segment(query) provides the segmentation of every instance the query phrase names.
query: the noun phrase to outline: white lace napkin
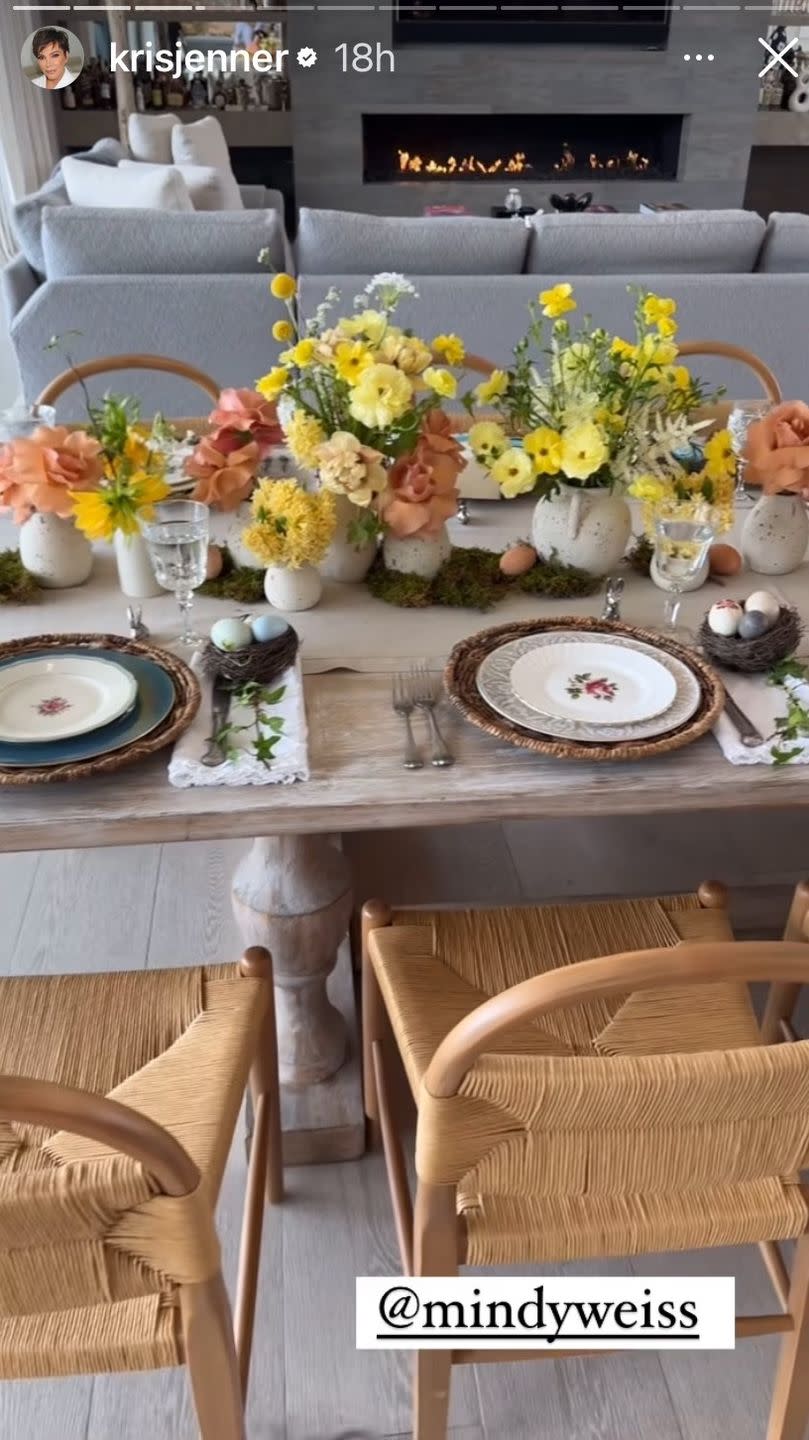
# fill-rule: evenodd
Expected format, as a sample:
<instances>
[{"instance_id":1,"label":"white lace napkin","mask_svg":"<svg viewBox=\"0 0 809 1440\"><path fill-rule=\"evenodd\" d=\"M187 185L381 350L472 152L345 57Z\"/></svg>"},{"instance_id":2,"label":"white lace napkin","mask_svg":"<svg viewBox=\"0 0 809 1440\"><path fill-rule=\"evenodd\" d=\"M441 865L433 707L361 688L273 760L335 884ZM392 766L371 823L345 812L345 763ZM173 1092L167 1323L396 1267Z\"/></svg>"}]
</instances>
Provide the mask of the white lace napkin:
<instances>
[{"instance_id":1,"label":"white lace napkin","mask_svg":"<svg viewBox=\"0 0 809 1440\"><path fill-rule=\"evenodd\" d=\"M732 763L743 765L777 763L773 751L788 751L792 757L789 763L796 764L809 763L809 738L785 741L775 732L776 721L787 712L787 689L803 704L809 706L809 683L786 680L784 685L770 686L765 675L748 675L721 671L723 682L728 692L764 738L764 744L753 747L743 746L739 733L728 714L723 712L712 729L725 757Z\"/></svg>"},{"instance_id":2,"label":"white lace napkin","mask_svg":"<svg viewBox=\"0 0 809 1440\"><path fill-rule=\"evenodd\" d=\"M193 723L175 743L168 769L169 782L176 787L261 785L293 782L309 778L306 718L302 675L299 659L269 688L286 688L282 700L272 708L272 715L283 719L284 726L270 766L259 761L250 747L251 732L235 734L232 743L240 749L239 758L215 767L201 765L201 757L206 750L211 728L211 681L201 673L197 657L191 665L200 683L202 695L201 705ZM253 710L232 705L228 723L236 725L246 724L254 719Z\"/></svg>"}]
</instances>

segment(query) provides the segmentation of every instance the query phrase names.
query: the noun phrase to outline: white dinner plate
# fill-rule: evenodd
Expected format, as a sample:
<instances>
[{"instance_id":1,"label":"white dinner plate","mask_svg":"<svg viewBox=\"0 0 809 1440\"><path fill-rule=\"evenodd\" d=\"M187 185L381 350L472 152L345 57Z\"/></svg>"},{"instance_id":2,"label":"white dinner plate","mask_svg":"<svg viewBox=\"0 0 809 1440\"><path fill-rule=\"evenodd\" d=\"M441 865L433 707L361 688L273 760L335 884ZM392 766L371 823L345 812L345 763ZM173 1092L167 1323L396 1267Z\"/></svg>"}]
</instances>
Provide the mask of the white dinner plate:
<instances>
[{"instance_id":1,"label":"white dinner plate","mask_svg":"<svg viewBox=\"0 0 809 1440\"><path fill-rule=\"evenodd\" d=\"M108 724L122 716L134 705L137 695L137 683L134 676L115 662L83 655L56 655L15 661L0 670L0 741L16 743L64 739L84 734Z\"/></svg>"},{"instance_id":2,"label":"white dinner plate","mask_svg":"<svg viewBox=\"0 0 809 1440\"><path fill-rule=\"evenodd\" d=\"M547 646L575 646L582 648L593 643L591 633L565 630L528 636L508 642L490 653L482 662L477 672L477 687L484 700L497 712L523 729L555 738L568 739L586 743L614 743L658 737L678 728L694 715L701 701L702 691L698 678L686 664L668 653L644 642L617 636L602 635L598 643L609 646L629 647L661 664L673 681L675 694L671 705L664 711L646 721L610 726L558 719L542 715L516 695L511 684L511 677L516 661Z\"/></svg>"},{"instance_id":3,"label":"white dinner plate","mask_svg":"<svg viewBox=\"0 0 809 1440\"><path fill-rule=\"evenodd\" d=\"M596 641L540 646L515 660L511 673L511 683L515 696L540 714L554 719L601 725L631 724L650 719L668 709L676 696L676 684L672 676L658 660L623 643L607 645Z\"/></svg>"}]
</instances>

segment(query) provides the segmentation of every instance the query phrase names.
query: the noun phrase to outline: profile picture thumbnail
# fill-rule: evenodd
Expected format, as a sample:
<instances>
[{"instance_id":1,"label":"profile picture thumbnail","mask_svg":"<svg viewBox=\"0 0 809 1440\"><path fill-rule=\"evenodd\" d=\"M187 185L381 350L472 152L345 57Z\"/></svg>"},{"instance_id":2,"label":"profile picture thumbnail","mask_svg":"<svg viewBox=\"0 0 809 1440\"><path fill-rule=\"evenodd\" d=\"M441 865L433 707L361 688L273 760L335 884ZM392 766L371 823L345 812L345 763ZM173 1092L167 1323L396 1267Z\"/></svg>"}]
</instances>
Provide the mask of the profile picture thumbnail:
<instances>
[{"instance_id":1,"label":"profile picture thumbnail","mask_svg":"<svg viewBox=\"0 0 809 1440\"><path fill-rule=\"evenodd\" d=\"M79 38L71 31L61 26L45 26L31 33L24 42L21 53L21 63L24 74L39 88L50 90L61 89L73 84L81 72L84 64L84 50Z\"/></svg>"}]
</instances>

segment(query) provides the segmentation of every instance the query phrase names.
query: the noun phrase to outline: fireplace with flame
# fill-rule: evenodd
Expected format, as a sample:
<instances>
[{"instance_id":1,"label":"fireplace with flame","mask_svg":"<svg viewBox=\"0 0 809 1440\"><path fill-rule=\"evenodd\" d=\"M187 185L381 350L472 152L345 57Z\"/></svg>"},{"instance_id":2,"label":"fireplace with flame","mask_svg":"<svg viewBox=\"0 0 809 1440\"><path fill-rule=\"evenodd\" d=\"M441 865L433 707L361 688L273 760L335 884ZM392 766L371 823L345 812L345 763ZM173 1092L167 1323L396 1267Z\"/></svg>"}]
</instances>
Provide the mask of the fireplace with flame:
<instances>
[{"instance_id":1,"label":"fireplace with flame","mask_svg":"<svg viewBox=\"0 0 809 1440\"><path fill-rule=\"evenodd\" d=\"M621 179L677 179L684 115L437 114L363 114L364 181L371 183L449 181L500 181L512 179L538 182Z\"/></svg>"}]
</instances>

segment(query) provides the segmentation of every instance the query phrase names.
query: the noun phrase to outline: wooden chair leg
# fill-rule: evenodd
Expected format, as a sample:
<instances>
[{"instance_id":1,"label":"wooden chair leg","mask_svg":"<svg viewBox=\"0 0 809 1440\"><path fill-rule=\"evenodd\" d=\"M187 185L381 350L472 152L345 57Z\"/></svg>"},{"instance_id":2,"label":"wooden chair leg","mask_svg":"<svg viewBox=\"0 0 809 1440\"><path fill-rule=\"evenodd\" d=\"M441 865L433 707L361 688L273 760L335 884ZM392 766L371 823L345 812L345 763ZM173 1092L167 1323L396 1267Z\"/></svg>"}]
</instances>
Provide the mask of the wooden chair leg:
<instances>
[{"instance_id":1,"label":"wooden chair leg","mask_svg":"<svg viewBox=\"0 0 809 1440\"><path fill-rule=\"evenodd\" d=\"M367 1119L367 1149L379 1149L381 1142L380 1115L374 1063L374 1043L383 1041L386 1023L384 1004L375 973L368 954L368 941L371 931L391 925L391 910L383 901L371 900L363 906L361 920L362 942L362 1024L364 1109Z\"/></svg>"},{"instance_id":2,"label":"wooden chair leg","mask_svg":"<svg viewBox=\"0 0 809 1440\"><path fill-rule=\"evenodd\" d=\"M256 1103L254 1132L248 1172L245 1204L240 1246L237 1294L235 1310L235 1338L242 1399L246 1401L253 1336L266 1188L268 1170L269 1120L269 1098L263 1094L258 1096Z\"/></svg>"},{"instance_id":3,"label":"wooden chair leg","mask_svg":"<svg viewBox=\"0 0 809 1440\"><path fill-rule=\"evenodd\" d=\"M789 1311L793 1318L794 1329L783 1337L777 1369L767 1435L767 1440L804 1440L809 1419L809 1235L803 1235L796 1245L789 1294Z\"/></svg>"},{"instance_id":4,"label":"wooden chair leg","mask_svg":"<svg viewBox=\"0 0 809 1440\"><path fill-rule=\"evenodd\" d=\"M765 1044L775 1044L782 1038L781 1021L791 1019L800 989L798 984L774 982L769 989L762 1025L762 1037ZM805 929L809 908L809 882L801 882L796 886L785 928L783 938L790 941L801 941L807 938Z\"/></svg>"},{"instance_id":5,"label":"wooden chair leg","mask_svg":"<svg viewBox=\"0 0 809 1440\"><path fill-rule=\"evenodd\" d=\"M179 1291L185 1354L198 1422L201 1440L246 1440L244 1413L230 1307L223 1279L220 1273L214 1278L196 1285L182 1286Z\"/></svg>"},{"instance_id":6,"label":"wooden chair leg","mask_svg":"<svg viewBox=\"0 0 809 1440\"><path fill-rule=\"evenodd\" d=\"M283 1200L283 1140L281 1120L281 1108L272 960L269 951L261 947L250 947L240 961L240 973L246 977L263 979L267 987L267 1005L257 1051L250 1077L250 1086L254 1110L254 1133L258 1128L257 1112L260 1098L266 1099L267 1189L267 1201L271 1206Z\"/></svg>"},{"instance_id":7,"label":"wooden chair leg","mask_svg":"<svg viewBox=\"0 0 809 1440\"><path fill-rule=\"evenodd\" d=\"M419 1182L416 1200L414 1228L414 1274L419 1275L457 1276L458 1240L455 1187ZM416 1352L414 1368L414 1403L413 1440L446 1440L449 1414L452 1360L452 1351L436 1349Z\"/></svg>"}]
</instances>

